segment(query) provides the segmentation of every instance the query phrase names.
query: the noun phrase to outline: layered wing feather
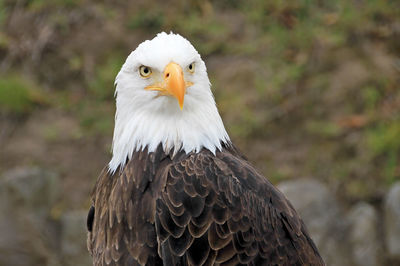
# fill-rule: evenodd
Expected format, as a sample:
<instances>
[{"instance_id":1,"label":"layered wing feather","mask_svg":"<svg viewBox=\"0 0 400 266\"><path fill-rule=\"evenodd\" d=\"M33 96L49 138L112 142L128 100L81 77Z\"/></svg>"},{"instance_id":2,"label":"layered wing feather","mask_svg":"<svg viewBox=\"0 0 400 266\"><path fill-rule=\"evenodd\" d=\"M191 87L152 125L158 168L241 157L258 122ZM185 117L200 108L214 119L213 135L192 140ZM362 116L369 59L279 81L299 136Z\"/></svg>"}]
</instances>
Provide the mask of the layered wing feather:
<instances>
[{"instance_id":1,"label":"layered wing feather","mask_svg":"<svg viewBox=\"0 0 400 266\"><path fill-rule=\"evenodd\" d=\"M303 223L291 205L281 193L242 158L230 152L219 152L216 156L207 151L196 154L191 154L184 159L169 166L165 188L156 203L156 229L160 250L160 255L168 265L236 265L240 264L251 265L323 265L323 262L307 232Z\"/></svg>"}]
</instances>

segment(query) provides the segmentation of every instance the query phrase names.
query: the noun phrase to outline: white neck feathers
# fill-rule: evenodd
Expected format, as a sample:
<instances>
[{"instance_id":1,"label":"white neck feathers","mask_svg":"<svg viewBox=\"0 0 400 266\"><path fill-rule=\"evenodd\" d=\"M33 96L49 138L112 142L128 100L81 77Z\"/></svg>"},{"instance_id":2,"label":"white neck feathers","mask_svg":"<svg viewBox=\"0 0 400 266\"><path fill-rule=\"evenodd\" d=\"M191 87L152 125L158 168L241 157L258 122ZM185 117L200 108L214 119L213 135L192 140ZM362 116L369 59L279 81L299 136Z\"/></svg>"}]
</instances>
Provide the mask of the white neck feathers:
<instances>
[{"instance_id":1,"label":"white neck feathers","mask_svg":"<svg viewBox=\"0 0 400 266\"><path fill-rule=\"evenodd\" d=\"M212 100L204 101L196 99L189 94L185 98L184 110L180 110L176 99L169 97L159 97L157 102L158 108L151 110L151 107L133 108L129 108L126 105L136 106L135 99L126 102L117 95L117 107L113 143L113 157L109 164L109 168L112 173L119 167L124 167L124 163L132 157L133 152L145 149L147 147L149 152L154 152L160 143L166 153L172 152L175 153L182 150L188 153L193 151L198 152L204 147L214 153L222 148L222 143L229 143L229 137L225 129L221 118L215 105L212 95L208 95Z\"/></svg>"}]
</instances>

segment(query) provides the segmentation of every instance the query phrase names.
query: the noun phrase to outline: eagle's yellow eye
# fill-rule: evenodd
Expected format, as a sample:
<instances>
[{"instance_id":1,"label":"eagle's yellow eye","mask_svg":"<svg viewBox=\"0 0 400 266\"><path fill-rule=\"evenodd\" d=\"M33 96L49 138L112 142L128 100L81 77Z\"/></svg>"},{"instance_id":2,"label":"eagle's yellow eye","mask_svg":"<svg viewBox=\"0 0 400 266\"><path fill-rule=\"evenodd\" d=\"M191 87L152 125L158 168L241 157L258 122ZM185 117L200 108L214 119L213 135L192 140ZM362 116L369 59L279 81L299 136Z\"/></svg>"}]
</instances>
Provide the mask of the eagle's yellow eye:
<instances>
[{"instance_id":1,"label":"eagle's yellow eye","mask_svg":"<svg viewBox=\"0 0 400 266\"><path fill-rule=\"evenodd\" d=\"M194 62L192 63L188 66L188 69L190 73L194 73L195 69L195 63Z\"/></svg>"},{"instance_id":2,"label":"eagle's yellow eye","mask_svg":"<svg viewBox=\"0 0 400 266\"><path fill-rule=\"evenodd\" d=\"M149 77L152 73L152 71L150 67L145 66L141 65L143 66L140 66L139 70L140 74L143 78L145 78Z\"/></svg>"}]
</instances>

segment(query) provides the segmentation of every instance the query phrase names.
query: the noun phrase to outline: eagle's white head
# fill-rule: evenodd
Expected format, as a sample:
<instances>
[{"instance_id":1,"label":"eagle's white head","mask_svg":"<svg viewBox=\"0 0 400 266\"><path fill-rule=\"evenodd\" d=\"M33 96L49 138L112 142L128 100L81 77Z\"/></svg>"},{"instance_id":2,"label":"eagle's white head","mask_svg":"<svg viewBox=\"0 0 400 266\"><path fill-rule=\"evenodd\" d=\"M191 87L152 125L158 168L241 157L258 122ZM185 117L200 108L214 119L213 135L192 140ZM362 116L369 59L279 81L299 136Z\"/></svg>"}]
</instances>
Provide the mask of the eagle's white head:
<instances>
[{"instance_id":1,"label":"eagle's white head","mask_svg":"<svg viewBox=\"0 0 400 266\"><path fill-rule=\"evenodd\" d=\"M116 111L113 144L113 157L109 164L109 170L114 173L118 166L123 167L127 159L130 159L134 151L142 150L147 147L149 152L155 151L160 143L166 153L183 150L187 153L205 148L214 153L221 148L221 143L229 143L229 138L217 109L210 86L205 64L196 50L189 41L177 34L161 32L156 37L140 44L128 57L116 78Z\"/></svg>"}]
</instances>

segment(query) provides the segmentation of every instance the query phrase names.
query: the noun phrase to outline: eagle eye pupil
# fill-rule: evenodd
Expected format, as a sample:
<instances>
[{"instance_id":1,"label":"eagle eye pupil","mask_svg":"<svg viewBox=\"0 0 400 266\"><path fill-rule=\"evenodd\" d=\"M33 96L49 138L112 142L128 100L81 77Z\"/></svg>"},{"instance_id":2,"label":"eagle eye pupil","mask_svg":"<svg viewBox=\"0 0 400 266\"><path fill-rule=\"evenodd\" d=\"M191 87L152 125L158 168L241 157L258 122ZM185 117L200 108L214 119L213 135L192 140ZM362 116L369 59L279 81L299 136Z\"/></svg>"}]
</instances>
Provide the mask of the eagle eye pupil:
<instances>
[{"instance_id":1,"label":"eagle eye pupil","mask_svg":"<svg viewBox=\"0 0 400 266\"><path fill-rule=\"evenodd\" d=\"M151 68L150 68L146 66L142 66L139 68L139 72L142 77L148 77L150 76L152 72Z\"/></svg>"},{"instance_id":2,"label":"eagle eye pupil","mask_svg":"<svg viewBox=\"0 0 400 266\"><path fill-rule=\"evenodd\" d=\"M188 68L189 72L193 74L194 73L194 69L195 65L194 67L194 62L190 64L189 64Z\"/></svg>"}]
</instances>

